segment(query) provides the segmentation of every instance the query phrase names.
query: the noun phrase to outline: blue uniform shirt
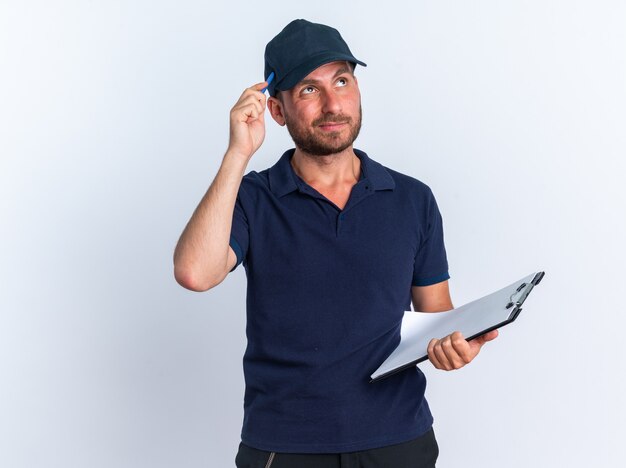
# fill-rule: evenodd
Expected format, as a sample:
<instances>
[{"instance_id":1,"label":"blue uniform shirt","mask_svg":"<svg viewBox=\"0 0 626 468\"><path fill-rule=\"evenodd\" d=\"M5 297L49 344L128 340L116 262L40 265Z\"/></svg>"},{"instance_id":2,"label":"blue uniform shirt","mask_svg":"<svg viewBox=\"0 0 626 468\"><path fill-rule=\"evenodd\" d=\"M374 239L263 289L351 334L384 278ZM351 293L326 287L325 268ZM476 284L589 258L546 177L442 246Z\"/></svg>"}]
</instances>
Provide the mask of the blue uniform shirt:
<instances>
[{"instance_id":1,"label":"blue uniform shirt","mask_svg":"<svg viewBox=\"0 0 626 468\"><path fill-rule=\"evenodd\" d=\"M440 213L430 188L417 180L384 167L359 150L354 150L361 161L362 177L353 188L345 208L341 210L295 174L290 163L294 149L286 152L274 166L261 172L250 172L243 178L235 207L230 244L247 274L247 347L244 358L245 391L242 442L257 449L281 452L331 453L363 450L403 442L423 434L431 427L433 420L424 396L426 383L423 373L415 367L370 385L369 377L399 343L400 325L404 310L410 310L411 286L436 284L449 278Z\"/></svg>"}]
</instances>

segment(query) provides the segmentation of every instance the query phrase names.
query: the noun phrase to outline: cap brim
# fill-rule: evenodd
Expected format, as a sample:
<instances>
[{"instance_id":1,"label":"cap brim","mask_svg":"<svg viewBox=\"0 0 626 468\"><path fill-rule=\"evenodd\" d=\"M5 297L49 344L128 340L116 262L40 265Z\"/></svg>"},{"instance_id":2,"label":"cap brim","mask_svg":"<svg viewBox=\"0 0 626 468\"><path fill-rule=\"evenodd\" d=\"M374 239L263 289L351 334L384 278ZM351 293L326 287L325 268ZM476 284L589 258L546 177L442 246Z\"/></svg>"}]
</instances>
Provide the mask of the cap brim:
<instances>
[{"instance_id":1,"label":"cap brim","mask_svg":"<svg viewBox=\"0 0 626 468\"><path fill-rule=\"evenodd\" d=\"M288 90L292 88L310 73L322 65L337 61L346 61L358 64L362 66L368 66L363 62L358 60L351 55L333 52L331 53L325 53L312 57L305 63L297 67L275 83L275 90L282 91Z\"/></svg>"}]
</instances>

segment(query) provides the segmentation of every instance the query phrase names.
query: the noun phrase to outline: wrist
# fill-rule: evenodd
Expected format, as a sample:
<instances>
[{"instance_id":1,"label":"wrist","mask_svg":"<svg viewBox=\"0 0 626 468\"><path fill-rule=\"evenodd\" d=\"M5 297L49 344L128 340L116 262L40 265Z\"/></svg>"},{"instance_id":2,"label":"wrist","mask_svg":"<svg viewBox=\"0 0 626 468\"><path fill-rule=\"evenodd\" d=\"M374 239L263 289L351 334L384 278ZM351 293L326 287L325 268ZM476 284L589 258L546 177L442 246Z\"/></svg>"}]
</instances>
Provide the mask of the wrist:
<instances>
[{"instance_id":1,"label":"wrist","mask_svg":"<svg viewBox=\"0 0 626 468\"><path fill-rule=\"evenodd\" d=\"M226 155L247 161L251 158L255 151L245 147L243 148L229 142L229 144L226 151Z\"/></svg>"},{"instance_id":2,"label":"wrist","mask_svg":"<svg viewBox=\"0 0 626 468\"><path fill-rule=\"evenodd\" d=\"M247 166L248 163L251 158L252 154L247 154L234 148L229 147L226 152L223 158L223 164L228 164L229 166L239 168L243 172Z\"/></svg>"}]
</instances>

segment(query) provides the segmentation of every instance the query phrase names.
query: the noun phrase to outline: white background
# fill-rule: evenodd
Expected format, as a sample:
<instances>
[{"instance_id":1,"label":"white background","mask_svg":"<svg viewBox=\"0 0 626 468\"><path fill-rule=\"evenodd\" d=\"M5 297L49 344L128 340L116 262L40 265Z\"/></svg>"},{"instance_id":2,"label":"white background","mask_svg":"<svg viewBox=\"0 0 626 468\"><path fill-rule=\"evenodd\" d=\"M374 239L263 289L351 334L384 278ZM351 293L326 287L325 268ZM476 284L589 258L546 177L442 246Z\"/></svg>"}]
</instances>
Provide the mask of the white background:
<instances>
[{"instance_id":1,"label":"white background","mask_svg":"<svg viewBox=\"0 0 626 468\"><path fill-rule=\"evenodd\" d=\"M433 189L443 213L454 301L458 306L537 270L546 270L544 282L532 293L521 316L467 368L453 373L438 372L427 363L421 365L429 379L428 393L441 450L439 467L619 467L624 460L624 276L626 116L626 7L623 1L550 0L313 2L1 1L0 7L0 467L93 468L233 467L242 419L243 383L241 360L245 345L245 275L241 266L216 289L199 295L180 288L173 279L172 253L179 234L215 174L227 143L228 111L245 87L262 80L264 45L290 21L299 17L336 26L367 68L357 68L363 98L364 126L356 146L386 165L424 181ZM270 122L265 143L249 164L256 171L270 166L291 143L285 130Z\"/></svg>"}]
</instances>

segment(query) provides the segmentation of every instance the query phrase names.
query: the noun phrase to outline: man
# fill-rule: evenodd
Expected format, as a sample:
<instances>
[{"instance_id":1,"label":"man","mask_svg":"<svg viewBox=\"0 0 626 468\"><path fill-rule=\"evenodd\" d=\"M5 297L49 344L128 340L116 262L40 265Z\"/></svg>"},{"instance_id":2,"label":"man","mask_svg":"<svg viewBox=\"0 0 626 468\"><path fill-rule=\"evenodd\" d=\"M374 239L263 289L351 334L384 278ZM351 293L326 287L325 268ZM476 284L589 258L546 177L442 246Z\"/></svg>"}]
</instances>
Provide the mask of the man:
<instances>
[{"instance_id":1,"label":"man","mask_svg":"<svg viewBox=\"0 0 626 468\"><path fill-rule=\"evenodd\" d=\"M182 286L200 292L217 285L241 262L247 273L247 347L244 359L246 386L242 440L236 462L238 467L433 467L439 453L425 396L425 378L417 366L370 385L369 376L398 345L400 320L412 301L416 310L434 312L452 309L441 217L430 188L417 180L384 167L353 146L361 125L361 99L354 67L365 64L355 58L336 29L299 19L286 26L265 48L265 76L276 75L273 83L261 82L245 90L230 112L230 144L215 179L184 230L175 252L175 277ZM430 341L429 358L436 368L450 370L462 367L475 357L483 344L498 335L496 331L468 343L459 333ZM266 105L277 124L286 126L295 144L272 168L243 176L248 162L264 141ZM271 95L266 101L265 86Z\"/></svg>"}]
</instances>

